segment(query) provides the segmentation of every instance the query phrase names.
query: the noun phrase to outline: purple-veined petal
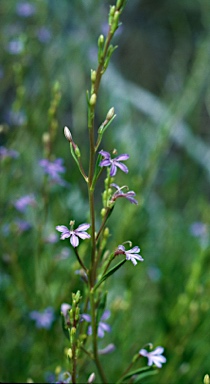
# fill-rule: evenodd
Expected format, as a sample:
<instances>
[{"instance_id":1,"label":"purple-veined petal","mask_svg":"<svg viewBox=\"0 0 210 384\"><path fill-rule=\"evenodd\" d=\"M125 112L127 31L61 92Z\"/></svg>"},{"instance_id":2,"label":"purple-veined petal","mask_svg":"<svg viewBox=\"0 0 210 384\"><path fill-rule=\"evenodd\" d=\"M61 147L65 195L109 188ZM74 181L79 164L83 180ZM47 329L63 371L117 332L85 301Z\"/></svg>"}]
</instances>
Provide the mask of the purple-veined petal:
<instances>
[{"instance_id":1,"label":"purple-veined petal","mask_svg":"<svg viewBox=\"0 0 210 384\"><path fill-rule=\"evenodd\" d=\"M88 233L84 232L78 232L78 234L75 230L76 237L77 236L82 239L87 239L91 237Z\"/></svg>"},{"instance_id":2,"label":"purple-veined petal","mask_svg":"<svg viewBox=\"0 0 210 384\"><path fill-rule=\"evenodd\" d=\"M129 169L128 171L128 167L124 164L119 162L115 162L115 165L121 169L124 173L128 173ZM110 173L111 175L111 172Z\"/></svg>"},{"instance_id":3,"label":"purple-veined petal","mask_svg":"<svg viewBox=\"0 0 210 384\"><path fill-rule=\"evenodd\" d=\"M60 232L66 232L70 230L65 226L63 225L58 225L60 226L56 226L56 230Z\"/></svg>"},{"instance_id":4,"label":"purple-veined petal","mask_svg":"<svg viewBox=\"0 0 210 384\"><path fill-rule=\"evenodd\" d=\"M72 233L70 238L70 242L75 249L79 244L79 241L77 236L73 233Z\"/></svg>"},{"instance_id":5,"label":"purple-veined petal","mask_svg":"<svg viewBox=\"0 0 210 384\"><path fill-rule=\"evenodd\" d=\"M77 229L76 228L75 232L84 231L85 231L90 228L90 224L85 223L80 225L79 225Z\"/></svg>"},{"instance_id":6,"label":"purple-veined petal","mask_svg":"<svg viewBox=\"0 0 210 384\"><path fill-rule=\"evenodd\" d=\"M103 156L105 157L103 158L110 159L111 157L111 156L109 152L102 150L98 153L101 154Z\"/></svg>"},{"instance_id":7,"label":"purple-veined petal","mask_svg":"<svg viewBox=\"0 0 210 384\"><path fill-rule=\"evenodd\" d=\"M129 157L129 155L127 154L120 154L122 155L118 155L117 158L116 156L114 160L118 162L119 161L124 161L128 159Z\"/></svg>"},{"instance_id":8,"label":"purple-veined petal","mask_svg":"<svg viewBox=\"0 0 210 384\"><path fill-rule=\"evenodd\" d=\"M102 167L110 166L111 165L111 161L109 159L105 159L103 160L98 164Z\"/></svg>"},{"instance_id":9,"label":"purple-veined petal","mask_svg":"<svg viewBox=\"0 0 210 384\"><path fill-rule=\"evenodd\" d=\"M63 240L70 237L70 232L68 229L68 232L63 232L61 235L60 239Z\"/></svg>"},{"instance_id":10,"label":"purple-veined petal","mask_svg":"<svg viewBox=\"0 0 210 384\"><path fill-rule=\"evenodd\" d=\"M139 253L140 252L140 248L138 246L134 246L133 248L126 252L129 253Z\"/></svg>"},{"instance_id":11,"label":"purple-veined petal","mask_svg":"<svg viewBox=\"0 0 210 384\"><path fill-rule=\"evenodd\" d=\"M118 165L113 163L111 164L110 173L111 178L112 177L116 175L117 170L116 165Z\"/></svg>"}]
</instances>

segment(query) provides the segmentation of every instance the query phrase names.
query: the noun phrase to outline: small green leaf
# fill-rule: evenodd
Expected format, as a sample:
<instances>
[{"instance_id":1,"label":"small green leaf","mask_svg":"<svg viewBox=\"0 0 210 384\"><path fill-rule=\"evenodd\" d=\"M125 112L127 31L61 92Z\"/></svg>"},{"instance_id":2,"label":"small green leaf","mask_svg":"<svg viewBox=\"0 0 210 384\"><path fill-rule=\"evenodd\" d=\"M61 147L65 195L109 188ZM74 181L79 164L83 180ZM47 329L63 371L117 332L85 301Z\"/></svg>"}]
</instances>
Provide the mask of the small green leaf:
<instances>
[{"instance_id":1,"label":"small green leaf","mask_svg":"<svg viewBox=\"0 0 210 384\"><path fill-rule=\"evenodd\" d=\"M116 272L126 261L126 259L125 259L121 261L116 265L112 268L104 275L102 277L94 287L94 290L96 290L102 283L103 282L110 276Z\"/></svg>"}]
</instances>

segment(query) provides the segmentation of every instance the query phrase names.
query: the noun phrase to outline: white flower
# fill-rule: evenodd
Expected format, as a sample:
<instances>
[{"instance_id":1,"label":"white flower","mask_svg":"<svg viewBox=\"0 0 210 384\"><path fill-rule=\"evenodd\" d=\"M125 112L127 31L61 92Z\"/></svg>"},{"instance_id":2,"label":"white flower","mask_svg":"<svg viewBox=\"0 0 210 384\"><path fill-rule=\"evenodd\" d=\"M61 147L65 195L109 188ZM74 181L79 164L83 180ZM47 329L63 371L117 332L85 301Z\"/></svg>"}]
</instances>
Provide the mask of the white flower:
<instances>
[{"instance_id":1,"label":"white flower","mask_svg":"<svg viewBox=\"0 0 210 384\"><path fill-rule=\"evenodd\" d=\"M161 354L164 352L164 348L160 346L153 351L149 352L145 349L141 349L139 352L140 355L148 358L148 366L152 366L152 364L156 365L159 368L161 368L163 363L164 363L166 362L166 358Z\"/></svg>"}]
</instances>

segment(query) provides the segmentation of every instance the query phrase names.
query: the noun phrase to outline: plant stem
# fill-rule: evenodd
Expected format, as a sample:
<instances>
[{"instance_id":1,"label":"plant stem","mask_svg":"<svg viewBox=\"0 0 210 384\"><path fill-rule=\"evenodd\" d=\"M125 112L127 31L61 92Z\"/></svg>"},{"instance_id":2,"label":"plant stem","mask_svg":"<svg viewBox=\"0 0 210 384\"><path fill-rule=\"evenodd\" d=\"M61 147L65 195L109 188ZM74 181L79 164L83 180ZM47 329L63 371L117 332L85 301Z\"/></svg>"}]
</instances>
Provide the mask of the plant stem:
<instances>
[{"instance_id":1,"label":"plant stem","mask_svg":"<svg viewBox=\"0 0 210 384\"><path fill-rule=\"evenodd\" d=\"M92 335L93 350L94 360L100 376L104 384L107 384L108 382L106 378L105 374L101 365L98 354L97 332L97 328L95 310L94 292L95 291L91 290L90 295L91 314Z\"/></svg>"}]
</instances>

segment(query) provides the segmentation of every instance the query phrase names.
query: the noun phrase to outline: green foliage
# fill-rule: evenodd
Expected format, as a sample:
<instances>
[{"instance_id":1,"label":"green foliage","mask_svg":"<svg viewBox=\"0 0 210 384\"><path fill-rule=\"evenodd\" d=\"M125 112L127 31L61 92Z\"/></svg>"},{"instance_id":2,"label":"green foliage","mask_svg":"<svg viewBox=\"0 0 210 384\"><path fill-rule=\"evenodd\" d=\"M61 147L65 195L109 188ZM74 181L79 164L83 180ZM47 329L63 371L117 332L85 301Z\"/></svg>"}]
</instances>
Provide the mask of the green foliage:
<instances>
[{"instance_id":1,"label":"green foliage","mask_svg":"<svg viewBox=\"0 0 210 384\"><path fill-rule=\"evenodd\" d=\"M209 374L210 358L208 353L210 276L209 253L209 226L210 112L209 62L210 56L210 12L208 0L190 1L127 1L122 18L123 24L108 55L112 62L104 75L96 112L96 129L102 127L104 132L109 124L103 125L108 110L114 105L117 116L106 131L103 144L110 151L116 147L119 153L129 152L129 188L137 193L138 208L119 199L108 222L111 232L106 243L110 252L127 239L140 246L144 262L134 270L129 263L111 276L119 266L112 267L101 279L106 281L109 292L107 300L111 310L112 333L100 341L100 349L113 342L117 348L112 354L101 357L109 377L119 377L134 354L148 342L164 346L167 362L154 376L148 377L145 383L202 383L205 374ZM85 183L69 152L68 145L63 135L63 126L68 125L75 141L79 143L84 173L88 172L86 160L88 153L86 90L90 87L89 77L90 69L95 70L97 65L97 39L107 29L102 24L109 9L109 2L65 0L31 1L35 8L35 13L27 18L17 14L18 0L0 2L1 23L0 34L2 49L0 68L1 83L0 96L0 145L19 152L19 158L0 159L1 249L0 295L1 337L0 378L3 382L24 382L30 378L36 382L49 381L49 374L56 374L56 381L61 371L68 371L67 344L62 330L61 303L71 303L72 292L80 291L83 296L85 276L77 277L79 265L68 242L51 241L49 236L56 236L55 226L73 219L80 224L88 215L88 204L85 193ZM62 177L70 184L68 188L49 182L39 164L41 158L53 159L62 157L67 171ZM48 307L54 308L55 318L50 329L37 329L29 313L35 310L41 311ZM18 212L13 204L20 196L34 194L35 204L28 207L25 213ZM91 362L82 366L83 381L96 369ZM196 237L190 229L195 222L204 223ZM29 230L22 230L17 219L26 220L30 225ZM82 254L86 255L86 242L80 245ZM98 199L96 203L99 210L102 202ZM114 52L115 44L120 47Z\"/></svg>"}]
</instances>

